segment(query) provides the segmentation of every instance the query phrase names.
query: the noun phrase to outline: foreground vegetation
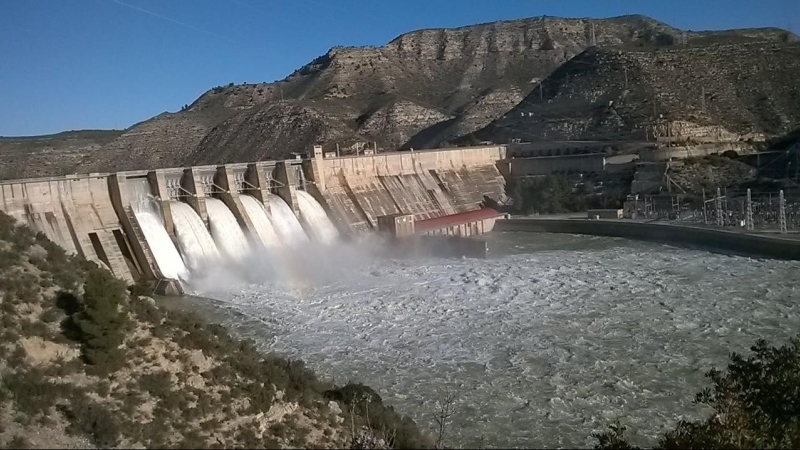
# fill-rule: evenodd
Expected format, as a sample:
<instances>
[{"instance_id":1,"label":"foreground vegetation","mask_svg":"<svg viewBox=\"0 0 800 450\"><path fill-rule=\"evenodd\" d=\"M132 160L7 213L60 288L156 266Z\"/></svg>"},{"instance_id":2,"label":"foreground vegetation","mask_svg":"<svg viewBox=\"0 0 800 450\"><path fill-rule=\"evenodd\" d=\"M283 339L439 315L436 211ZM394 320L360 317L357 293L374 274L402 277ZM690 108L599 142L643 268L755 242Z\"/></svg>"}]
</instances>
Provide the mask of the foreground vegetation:
<instances>
[{"instance_id":1,"label":"foreground vegetation","mask_svg":"<svg viewBox=\"0 0 800 450\"><path fill-rule=\"evenodd\" d=\"M0 211L0 407L0 446L13 448L36 447L208 447L425 448L435 444L412 421L397 414L372 389L356 383L337 387L318 378L300 362L258 353L252 343L232 338L222 326L205 324L189 314L157 308L151 299L135 295L136 288L127 289L105 270L78 257L70 257L43 236L13 224L13 220ZM694 401L710 406L715 413L703 421L681 422L661 438L657 448L783 448L800 446L800 339L774 348L758 341L749 356L733 354L726 371L712 370L707 374L713 385L697 394ZM625 437L625 427L617 422L607 432L595 435L599 449L636 449ZM448 408L435 418L440 425L438 445L452 411Z\"/></svg>"},{"instance_id":2,"label":"foreground vegetation","mask_svg":"<svg viewBox=\"0 0 800 450\"><path fill-rule=\"evenodd\" d=\"M354 448L377 447L430 447L433 443L410 421L383 404L377 393L362 385L335 386L317 378L302 362L258 353L253 343L232 338L221 326L206 324L189 314L159 309L151 299L135 295L105 270L81 258L69 256L42 235L14 225L13 219L0 211L0 445L10 447L218 447L274 448L279 447Z\"/></svg>"},{"instance_id":3,"label":"foreground vegetation","mask_svg":"<svg viewBox=\"0 0 800 450\"><path fill-rule=\"evenodd\" d=\"M732 354L726 373L712 368L707 374L713 385L696 394L694 402L712 407L714 412L707 420L693 422L683 421L661 438L656 448L665 449L698 448L800 448L800 336L789 344L778 347L770 347L766 341L760 340L751 349L751 355ZM597 435L599 449L636 449L624 437L625 426L613 424L608 432Z\"/></svg>"}]
</instances>

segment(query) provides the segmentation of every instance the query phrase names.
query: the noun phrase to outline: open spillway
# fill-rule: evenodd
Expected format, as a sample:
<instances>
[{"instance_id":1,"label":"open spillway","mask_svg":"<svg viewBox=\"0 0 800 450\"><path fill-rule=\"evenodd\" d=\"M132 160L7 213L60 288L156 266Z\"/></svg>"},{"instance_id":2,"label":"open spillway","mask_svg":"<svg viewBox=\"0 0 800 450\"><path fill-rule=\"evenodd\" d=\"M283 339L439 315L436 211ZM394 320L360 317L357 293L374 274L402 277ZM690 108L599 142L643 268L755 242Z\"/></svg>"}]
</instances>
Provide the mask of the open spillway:
<instances>
[{"instance_id":1,"label":"open spillway","mask_svg":"<svg viewBox=\"0 0 800 450\"><path fill-rule=\"evenodd\" d=\"M134 213L162 276L169 279L184 280L188 277L188 271L179 253L167 232L159 216L151 212L143 211L139 211Z\"/></svg>"},{"instance_id":2,"label":"open spillway","mask_svg":"<svg viewBox=\"0 0 800 450\"><path fill-rule=\"evenodd\" d=\"M269 194L269 202L273 223L284 244L291 246L302 244L308 242L309 240L298 219L290 208L283 199L274 194Z\"/></svg>"},{"instance_id":3,"label":"open spillway","mask_svg":"<svg viewBox=\"0 0 800 450\"><path fill-rule=\"evenodd\" d=\"M188 271L177 249L168 234L163 222L160 211L160 206L156 201L151 192L147 179L129 179L128 184L133 212L162 276L169 279L184 280L188 277Z\"/></svg>"},{"instance_id":4,"label":"open spillway","mask_svg":"<svg viewBox=\"0 0 800 450\"><path fill-rule=\"evenodd\" d=\"M327 215L323 208L312 195L304 191L298 190L296 192L301 219L306 226L305 229L315 241L327 244L334 242L338 236L338 231Z\"/></svg>"},{"instance_id":5,"label":"open spillway","mask_svg":"<svg viewBox=\"0 0 800 450\"><path fill-rule=\"evenodd\" d=\"M220 257L217 247L213 239L202 220L192 208L187 204L177 201L172 201L171 207L176 234L183 256L188 267L191 271L197 271L207 263L218 261Z\"/></svg>"},{"instance_id":6,"label":"open spillway","mask_svg":"<svg viewBox=\"0 0 800 450\"><path fill-rule=\"evenodd\" d=\"M273 248L281 245L280 239L276 231L271 219L262 203L256 199L248 195L240 195L240 199L246 214L250 219L261 242L266 248Z\"/></svg>"},{"instance_id":7,"label":"open spillway","mask_svg":"<svg viewBox=\"0 0 800 450\"><path fill-rule=\"evenodd\" d=\"M231 259L236 260L240 260L250 253L250 244L240 225L231 211L221 200L214 198L207 198L206 203L211 233L218 248Z\"/></svg>"}]
</instances>

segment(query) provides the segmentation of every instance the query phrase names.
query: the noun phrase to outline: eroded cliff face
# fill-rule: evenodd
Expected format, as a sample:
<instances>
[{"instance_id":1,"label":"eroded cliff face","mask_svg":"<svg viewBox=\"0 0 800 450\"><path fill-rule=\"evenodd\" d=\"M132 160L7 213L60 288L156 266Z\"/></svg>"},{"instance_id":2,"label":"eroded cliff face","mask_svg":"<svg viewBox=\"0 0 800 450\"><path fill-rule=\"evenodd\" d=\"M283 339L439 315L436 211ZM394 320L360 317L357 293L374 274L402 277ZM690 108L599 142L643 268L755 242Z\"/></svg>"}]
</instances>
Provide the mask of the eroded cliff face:
<instances>
[{"instance_id":1,"label":"eroded cliff face","mask_svg":"<svg viewBox=\"0 0 800 450\"><path fill-rule=\"evenodd\" d=\"M306 152L313 142L337 140L344 148L358 141L375 142L384 149L438 147L455 142L487 140L502 142L511 135L498 130L529 125L500 123L521 111L508 112L518 104L533 101L539 94L539 83L545 79L542 99L553 110L573 111L569 119L525 131L530 135L578 137L593 134L593 130L633 130L641 136L653 92L692 91L686 87L741 75L732 86L749 86L746 77L761 77L771 66L783 70L785 56L770 51L758 56L749 50L733 55L741 59L741 68L707 56L707 52L725 54L720 45L745 46L753 42L796 41L796 36L777 29L737 30L722 32L684 32L644 16L625 16L607 19L571 19L544 17L490 23L452 29L425 29L402 35L382 47L334 48L279 82L221 86L211 89L180 113L165 114L131 127L115 141L105 145L87 161L66 160L53 165L54 172L100 171L194 163L231 162L270 158L286 158L294 152ZM742 97L744 102L734 108L739 116L724 120L746 120L750 127L768 133L783 129L781 123L795 121L793 114L757 119L740 111L766 107L770 100L755 95ZM611 91L619 87L622 66L627 66L631 93L622 109L596 110L601 97L621 101L627 97ZM684 96L661 100L665 110L676 111L692 103ZM625 49L621 57L584 54L593 43L600 49ZM684 58L684 50L653 50L695 47L695 53ZM580 76L595 64L594 81ZM717 125L713 114L704 124ZM788 80L788 87L797 87L797 80ZM682 74L673 82L673 72ZM621 64L619 58L632 60Z\"/></svg>"},{"instance_id":2,"label":"eroded cliff face","mask_svg":"<svg viewBox=\"0 0 800 450\"><path fill-rule=\"evenodd\" d=\"M796 75L800 69L800 44L760 41L724 45L702 46L691 45L656 49L589 49L555 71L506 115L474 134L476 138L503 142L517 138L525 141L571 139L629 140L633 139L676 138L692 140L725 142L763 139L789 132L800 123L800 84Z\"/></svg>"}]
</instances>

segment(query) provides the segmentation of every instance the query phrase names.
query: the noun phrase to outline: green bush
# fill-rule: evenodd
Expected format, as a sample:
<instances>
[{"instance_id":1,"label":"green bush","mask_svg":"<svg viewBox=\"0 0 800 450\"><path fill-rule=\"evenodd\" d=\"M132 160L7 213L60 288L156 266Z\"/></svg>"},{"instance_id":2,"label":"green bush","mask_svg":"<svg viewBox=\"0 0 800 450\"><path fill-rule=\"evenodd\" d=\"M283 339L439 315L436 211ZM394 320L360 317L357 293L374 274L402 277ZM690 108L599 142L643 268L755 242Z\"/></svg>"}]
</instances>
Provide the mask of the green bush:
<instances>
[{"instance_id":1,"label":"green bush","mask_svg":"<svg viewBox=\"0 0 800 450\"><path fill-rule=\"evenodd\" d=\"M706 374L714 384L696 395L694 401L711 407L715 412L708 419L694 422L682 421L672 430L666 433L657 446L663 449L686 448L796 448L800 446L800 341L796 337L790 344L779 347L771 347L763 340L759 340L751 349L752 353L748 358L733 352L726 372L713 369ZM622 435L624 428L614 424L611 431L594 436L600 441L595 448L633 448Z\"/></svg>"},{"instance_id":2,"label":"green bush","mask_svg":"<svg viewBox=\"0 0 800 450\"><path fill-rule=\"evenodd\" d=\"M67 406L60 408L65 417L71 422L67 431L76 435L84 434L90 436L95 444L101 448L108 448L118 445L122 428L116 415L104 405L91 400L87 395L83 394L74 397Z\"/></svg>"},{"instance_id":3,"label":"green bush","mask_svg":"<svg viewBox=\"0 0 800 450\"><path fill-rule=\"evenodd\" d=\"M55 405L60 397L68 397L72 392L70 386L53 383L39 370L31 369L31 370L14 373L4 375L2 381L5 389L14 401L17 411L31 417L45 412Z\"/></svg>"},{"instance_id":4,"label":"green bush","mask_svg":"<svg viewBox=\"0 0 800 450\"><path fill-rule=\"evenodd\" d=\"M529 214L535 212L548 214L581 211L585 206L584 201L574 190L566 175L548 175L542 177L519 179L509 183L509 195L512 200L516 212L520 214Z\"/></svg>"},{"instance_id":5,"label":"green bush","mask_svg":"<svg viewBox=\"0 0 800 450\"><path fill-rule=\"evenodd\" d=\"M73 322L82 346L83 355L86 362L94 366L99 372L104 373L116 371L125 364L124 351L120 347L124 340L127 321L126 314L121 310L120 305L125 296L125 286L108 272L96 267L90 270L84 285L83 306L81 310L73 316Z\"/></svg>"}]
</instances>

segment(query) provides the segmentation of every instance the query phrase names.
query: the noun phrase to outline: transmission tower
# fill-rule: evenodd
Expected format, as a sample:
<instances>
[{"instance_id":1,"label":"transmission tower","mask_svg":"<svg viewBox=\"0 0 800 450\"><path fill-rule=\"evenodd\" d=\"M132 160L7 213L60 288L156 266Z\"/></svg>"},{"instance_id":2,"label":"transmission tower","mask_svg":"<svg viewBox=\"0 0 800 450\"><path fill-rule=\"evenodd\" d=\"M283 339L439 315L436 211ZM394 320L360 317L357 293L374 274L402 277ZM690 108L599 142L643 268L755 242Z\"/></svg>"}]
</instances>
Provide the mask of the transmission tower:
<instances>
[{"instance_id":1,"label":"transmission tower","mask_svg":"<svg viewBox=\"0 0 800 450\"><path fill-rule=\"evenodd\" d=\"M754 230L753 215L752 210L751 191L750 189L747 190L746 207L746 229L750 231Z\"/></svg>"},{"instance_id":2,"label":"transmission tower","mask_svg":"<svg viewBox=\"0 0 800 450\"><path fill-rule=\"evenodd\" d=\"M783 189L779 193L779 216L780 232L785 235L787 232L786 214L785 207L785 199Z\"/></svg>"},{"instance_id":3,"label":"transmission tower","mask_svg":"<svg viewBox=\"0 0 800 450\"><path fill-rule=\"evenodd\" d=\"M715 200L715 217L717 226L723 226L723 220L722 201L720 188L717 188Z\"/></svg>"}]
</instances>

